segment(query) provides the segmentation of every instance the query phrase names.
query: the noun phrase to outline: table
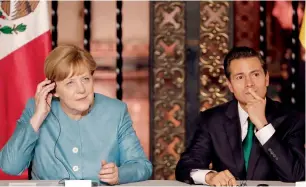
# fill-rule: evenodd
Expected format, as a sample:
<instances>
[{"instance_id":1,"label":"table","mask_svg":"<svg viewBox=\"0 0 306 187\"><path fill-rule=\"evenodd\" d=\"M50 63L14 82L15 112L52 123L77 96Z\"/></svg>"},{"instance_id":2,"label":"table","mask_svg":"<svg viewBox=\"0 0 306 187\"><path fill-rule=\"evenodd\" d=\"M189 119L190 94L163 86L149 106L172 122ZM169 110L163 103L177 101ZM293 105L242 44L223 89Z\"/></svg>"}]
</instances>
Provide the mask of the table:
<instances>
[{"instance_id":1,"label":"table","mask_svg":"<svg viewBox=\"0 0 306 187\"><path fill-rule=\"evenodd\" d=\"M24 187L37 186L35 187L44 186L65 186L62 184L58 184L59 181L55 180L0 180L0 187L2 186L19 187ZM177 181L171 180L150 180L146 181L140 182L126 184L118 185L119 186L165 186L163 187L170 186L191 186L191 185ZM281 187L290 186L295 186L295 183L285 183L277 181L246 181L247 186L256 186L259 184L267 184L270 186L283 186ZM199 186L204 186L202 185L196 185ZM238 181L238 185L239 183L241 181Z\"/></svg>"},{"instance_id":2,"label":"table","mask_svg":"<svg viewBox=\"0 0 306 187\"><path fill-rule=\"evenodd\" d=\"M124 186L207 186L205 185L191 185L177 181L167 180L150 180L146 181L135 183L124 184ZM281 187L290 186L295 186L295 183L286 183L278 181L238 181L238 184L240 184L240 182L246 182L247 186L255 186L255 187L259 184L267 184L270 186L283 186Z\"/></svg>"}]
</instances>

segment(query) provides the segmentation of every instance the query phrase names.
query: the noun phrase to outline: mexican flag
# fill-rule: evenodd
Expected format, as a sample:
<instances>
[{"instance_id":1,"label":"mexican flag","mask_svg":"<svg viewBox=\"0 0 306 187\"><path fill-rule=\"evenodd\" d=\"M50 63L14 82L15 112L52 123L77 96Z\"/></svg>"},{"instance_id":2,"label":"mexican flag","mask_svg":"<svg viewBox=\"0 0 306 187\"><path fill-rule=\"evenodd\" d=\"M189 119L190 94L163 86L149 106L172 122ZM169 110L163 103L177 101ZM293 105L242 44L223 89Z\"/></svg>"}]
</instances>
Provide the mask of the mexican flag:
<instances>
[{"instance_id":1,"label":"mexican flag","mask_svg":"<svg viewBox=\"0 0 306 187\"><path fill-rule=\"evenodd\" d=\"M49 26L49 18L47 1L22 1L12 0L10 1L0 1L0 149L2 149L14 131L16 125L16 121L19 119L24 108L27 100L35 94L37 84L45 79L43 71L44 61L51 48L51 40ZM9 179L27 179L27 170L19 177L6 175L0 169L0 180Z\"/></svg>"}]
</instances>

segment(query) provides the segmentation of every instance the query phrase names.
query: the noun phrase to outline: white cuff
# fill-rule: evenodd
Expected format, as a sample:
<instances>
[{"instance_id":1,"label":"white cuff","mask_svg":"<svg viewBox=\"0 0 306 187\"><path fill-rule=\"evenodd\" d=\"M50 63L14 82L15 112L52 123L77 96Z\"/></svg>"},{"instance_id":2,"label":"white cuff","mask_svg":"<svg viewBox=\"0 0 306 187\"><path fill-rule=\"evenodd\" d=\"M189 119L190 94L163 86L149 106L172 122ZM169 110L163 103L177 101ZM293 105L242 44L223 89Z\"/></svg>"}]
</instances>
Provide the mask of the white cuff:
<instances>
[{"instance_id":1,"label":"white cuff","mask_svg":"<svg viewBox=\"0 0 306 187\"><path fill-rule=\"evenodd\" d=\"M203 184L208 185L205 180L207 173L211 172L215 172L212 170L204 170L198 169L194 169L190 172L190 176L193 180L195 184Z\"/></svg>"},{"instance_id":2,"label":"white cuff","mask_svg":"<svg viewBox=\"0 0 306 187\"><path fill-rule=\"evenodd\" d=\"M255 135L261 144L262 145L264 145L272 136L275 132L275 130L271 123L267 125L256 132Z\"/></svg>"}]
</instances>

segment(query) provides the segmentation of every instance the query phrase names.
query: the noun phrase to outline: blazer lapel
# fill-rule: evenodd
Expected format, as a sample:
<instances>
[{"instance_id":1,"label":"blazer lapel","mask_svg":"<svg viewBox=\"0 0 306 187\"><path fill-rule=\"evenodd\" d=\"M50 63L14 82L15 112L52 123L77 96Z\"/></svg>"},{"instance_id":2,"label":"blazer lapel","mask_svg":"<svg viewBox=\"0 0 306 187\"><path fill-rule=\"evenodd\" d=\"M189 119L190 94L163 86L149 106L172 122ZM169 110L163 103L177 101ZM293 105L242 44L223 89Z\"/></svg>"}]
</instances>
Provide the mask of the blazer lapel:
<instances>
[{"instance_id":1,"label":"blazer lapel","mask_svg":"<svg viewBox=\"0 0 306 187\"><path fill-rule=\"evenodd\" d=\"M247 180L251 180L253 177L257 164L259 157L260 159L261 153L260 155L261 150L261 146L259 141L258 141L256 137L254 137L253 143L251 151L251 155L250 155L248 168L247 172L247 176L246 178Z\"/></svg>"},{"instance_id":2,"label":"blazer lapel","mask_svg":"<svg viewBox=\"0 0 306 187\"><path fill-rule=\"evenodd\" d=\"M253 147L252 145L251 155L249 160L249 164L247 172L247 178L248 180L252 180L254 176L256 169L257 165L258 165L257 163L261 155L261 148L262 146L256 137L254 135ZM276 121L272 120L275 118L275 113L276 109L271 99L267 98L266 108L265 113L268 123L270 123L274 126L276 125Z\"/></svg>"},{"instance_id":3,"label":"blazer lapel","mask_svg":"<svg viewBox=\"0 0 306 187\"><path fill-rule=\"evenodd\" d=\"M242 147L241 132L241 127L238 112L238 105L237 100L232 100L234 101L231 101L225 113L229 120L223 124L227 137L229 144L230 152L232 153L233 161L234 161L236 166L236 170L232 171L234 176L239 178L240 179L244 179L245 177L244 163Z\"/></svg>"}]
</instances>

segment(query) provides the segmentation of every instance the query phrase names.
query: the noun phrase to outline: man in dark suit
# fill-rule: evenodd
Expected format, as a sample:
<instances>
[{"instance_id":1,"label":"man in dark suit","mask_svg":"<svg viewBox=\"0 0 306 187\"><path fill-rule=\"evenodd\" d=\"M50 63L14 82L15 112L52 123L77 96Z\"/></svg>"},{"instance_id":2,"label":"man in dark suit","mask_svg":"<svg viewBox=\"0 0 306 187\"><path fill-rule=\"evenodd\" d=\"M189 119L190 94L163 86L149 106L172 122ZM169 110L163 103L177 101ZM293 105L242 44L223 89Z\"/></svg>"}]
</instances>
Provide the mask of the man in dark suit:
<instances>
[{"instance_id":1,"label":"man in dark suit","mask_svg":"<svg viewBox=\"0 0 306 187\"><path fill-rule=\"evenodd\" d=\"M227 103L210 109L200 113L200 120L198 127L190 144L181 156L176 168L176 176L177 180L189 183L215 185L236 185L236 179L243 180L277 180L289 182L299 181L305 179L305 154L304 150L305 136L305 117L285 107L280 103L273 101L266 97L267 87L269 84L269 74L267 70L266 64L259 54L251 48L245 47L234 47L226 56L224 60L224 68L227 79L227 83L230 90L234 95L235 99ZM212 161L213 170L209 170L209 165Z\"/></svg>"}]
</instances>

